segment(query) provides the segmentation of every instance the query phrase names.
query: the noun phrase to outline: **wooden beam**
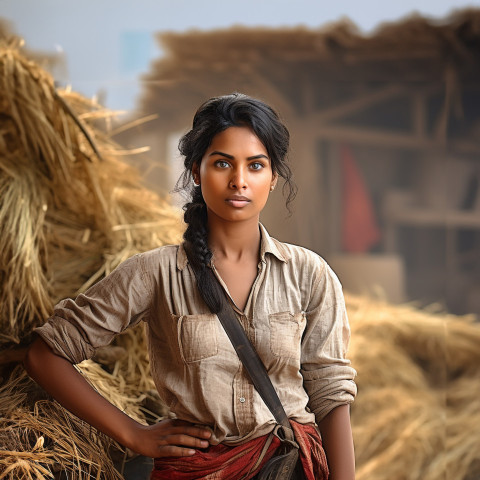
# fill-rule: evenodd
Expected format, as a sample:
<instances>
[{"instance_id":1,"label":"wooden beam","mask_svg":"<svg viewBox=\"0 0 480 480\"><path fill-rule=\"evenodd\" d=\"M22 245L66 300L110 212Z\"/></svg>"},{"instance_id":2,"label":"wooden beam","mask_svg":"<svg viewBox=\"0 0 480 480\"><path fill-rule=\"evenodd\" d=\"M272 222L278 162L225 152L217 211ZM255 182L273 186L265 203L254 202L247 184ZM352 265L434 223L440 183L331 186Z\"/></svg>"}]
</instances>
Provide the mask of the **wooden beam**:
<instances>
[{"instance_id":1,"label":"wooden beam","mask_svg":"<svg viewBox=\"0 0 480 480\"><path fill-rule=\"evenodd\" d=\"M309 115L314 112L315 102L315 93L314 86L312 81L312 77L304 71L301 74L301 95L302 111L305 115Z\"/></svg>"},{"instance_id":2,"label":"wooden beam","mask_svg":"<svg viewBox=\"0 0 480 480\"><path fill-rule=\"evenodd\" d=\"M426 119L427 115L426 106L426 98L424 93L416 92L413 96L412 101L413 105L412 112L412 116L413 130L415 134L418 138L424 138L427 132Z\"/></svg>"},{"instance_id":3,"label":"wooden beam","mask_svg":"<svg viewBox=\"0 0 480 480\"><path fill-rule=\"evenodd\" d=\"M343 126L317 126L315 129L315 134L317 138L340 142L344 141L348 142L388 147L394 147L420 149L429 149L431 150L448 148L459 152L480 154L480 143L456 140L449 140L447 144L428 137L419 138L413 134L377 130L366 128Z\"/></svg>"},{"instance_id":4,"label":"wooden beam","mask_svg":"<svg viewBox=\"0 0 480 480\"><path fill-rule=\"evenodd\" d=\"M327 231L328 237L328 241L326 251L329 255L342 252L342 211L343 207L342 196L343 189L342 180L342 170L339 143L327 143L327 156L326 161L328 172L323 172L328 175L326 184L322 188L326 190L328 201L325 201L323 207L328 218L328 227Z\"/></svg>"},{"instance_id":5,"label":"wooden beam","mask_svg":"<svg viewBox=\"0 0 480 480\"><path fill-rule=\"evenodd\" d=\"M458 78L458 74L456 68L452 64L448 64L445 70L445 100L441 111L435 123L434 132L436 138L440 141L447 142L449 120L452 113L458 118L462 118L463 116L462 98L460 92L460 82Z\"/></svg>"},{"instance_id":6,"label":"wooden beam","mask_svg":"<svg viewBox=\"0 0 480 480\"><path fill-rule=\"evenodd\" d=\"M408 207L390 211L388 215L389 221L397 225L408 225L424 227L433 227L440 226L458 229L462 228L467 229L480 229L480 217L476 211L468 211L456 209Z\"/></svg>"},{"instance_id":7,"label":"wooden beam","mask_svg":"<svg viewBox=\"0 0 480 480\"><path fill-rule=\"evenodd\" d=\"M392 98L405 92L406 90L404 86L396 84L390 85L383 89L367 94L362 97L354 99L326 110L316 112L308 116L307 121L313 124L325 123L359 111L376 104Z\"/></svg>"},{"instance_id":8,"label":"wooden beam","mask_svg":"<svg viewBox=\"0 0 480 480\"><path fill-rule=\"evenodd\" d=\"M254 85L263 91L268 99L269 103L272 103L276 111L280 113L282 117L293 117L297 115L292 104L285 94L279 88L253 68L248 65L248 76L252 83Z\"/></svg>"}]
</instances>

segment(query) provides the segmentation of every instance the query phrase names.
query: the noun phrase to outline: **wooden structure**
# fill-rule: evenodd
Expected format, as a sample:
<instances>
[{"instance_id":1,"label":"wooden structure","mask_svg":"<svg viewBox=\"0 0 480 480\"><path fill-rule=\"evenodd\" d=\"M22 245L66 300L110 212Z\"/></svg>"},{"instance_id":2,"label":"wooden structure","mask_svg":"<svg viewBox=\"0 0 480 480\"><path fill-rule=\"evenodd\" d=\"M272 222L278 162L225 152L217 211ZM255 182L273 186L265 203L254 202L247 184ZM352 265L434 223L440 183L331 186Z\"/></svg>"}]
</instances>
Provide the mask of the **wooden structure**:
<instances>
[{"instance_id":1,"label":"wooden structure","mask_svg":"<svg viewBox=\"0 0 480 480\"><path fill-rule=\"evenodd\" d=\"M441 258L445 268L456 274L462 271L463 250L455 245L459 230L466 230L470 247L479 239L480 217L478 187L480 143L478 139L480 98L480 10L469 9L457 12L440 23L415 16L399 23L385 25L369 36L361 35L351 23L344 22L316 30L302 28L284 29L251 29L239 27L209 32L165 33L158 36L166 55L152 65L150 73L143 78L144 86L140 104L142 114L158 113L159 118L146 126L141 141L150 145L156 158L167 158L168 139L187 130L196 107L210 96L239 91L262 98L279 111L292 133L291 160L299 190L293 216L287 219L282 201L270 202L263 220L276 236L284 240L304 245L327 257L342 250L342 173L339 160L339 146L347 143L352 150L374 205L383 241L373 249L378 252L396 252L404 257L411 277L413 270L430 271L432 279L439 278L429 268ZM432 299L446 296L445 286L435 285L431 294ZM438 179L448 169L454 177ZM473 256L479 249L469 248L467 254ZM438 259L432 252L432 241L438 251ZM429 283L423 277L417 284ZM480 277L478 264L475 275Z\"/></svg>"}]
</instances>

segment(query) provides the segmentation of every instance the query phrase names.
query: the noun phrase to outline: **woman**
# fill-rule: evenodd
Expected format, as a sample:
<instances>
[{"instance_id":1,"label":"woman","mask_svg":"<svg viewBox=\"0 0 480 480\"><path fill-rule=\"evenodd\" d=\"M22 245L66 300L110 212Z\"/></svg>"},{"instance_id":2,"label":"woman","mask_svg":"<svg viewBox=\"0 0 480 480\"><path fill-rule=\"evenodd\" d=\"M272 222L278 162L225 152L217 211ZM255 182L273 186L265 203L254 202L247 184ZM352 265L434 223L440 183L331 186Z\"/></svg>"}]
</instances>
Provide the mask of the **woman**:
<instances>
[{"instance_id":1,"label":"woman","mask_svg":"<svg viewBox=\"0 0 480 480\"><path fill-rule=\"evenodd\" d=\"M290 135L274 111L262 102L238 93L211 99L198 108L191 130L180 140L180 150L185 158L182 188L191 193L191 201L184 206L186 227L183 245L167 246L134 256L84 294L60 302L28 352L26 366L30 375L68 409L133 451L156 459L152 478L254 479L265 462L274 455L278 442L267 443L276 422L251 383L221 325L209 305L215 307L217 300L206 269L212 268L229 297L237 317L261 357L293 427L301 450L301 467L306 479L354 479L354 455L348 407L355 395L354 372L345 356L350 333L340 284L326 263L312 251L273 240L258 219L280 176L290 189L287 204L295 191L286 157ZM71 365L92 356L96 347L108 344L115 335L142 320L147 324L152 375L161 397L177 418L148 426L138 424L97 394Z\"/></svg>"}]
</instances>

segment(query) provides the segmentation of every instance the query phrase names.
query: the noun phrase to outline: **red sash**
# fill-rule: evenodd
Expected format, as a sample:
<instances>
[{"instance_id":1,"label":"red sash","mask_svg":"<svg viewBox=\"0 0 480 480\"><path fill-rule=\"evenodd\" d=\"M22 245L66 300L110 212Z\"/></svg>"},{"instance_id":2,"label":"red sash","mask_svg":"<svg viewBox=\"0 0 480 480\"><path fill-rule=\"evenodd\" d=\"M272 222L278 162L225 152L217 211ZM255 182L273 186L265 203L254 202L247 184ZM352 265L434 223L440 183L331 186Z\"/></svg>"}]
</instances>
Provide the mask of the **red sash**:
<instances>
[{"instance_id":1,"label":"red sash","mask_svg":"<svg viewBox=\"0 0 480 480\"><path fill-rule=\"evenodd\" d=\"M260 464L255 469L254 466L259 458L269 434L252 440L244 444L232 447L221 444L197 451L195 455L188 457L164 457L155 459L154 468L151 474L150 480L248 480L253 478L273 455L280 444L280 440L275 436ZM328 480L328 469L327 462L320 437L316 428L310 425L302 425L291 421L296 440L300 448L300 458L307 480Z\"/></svg>"}]
</instances>

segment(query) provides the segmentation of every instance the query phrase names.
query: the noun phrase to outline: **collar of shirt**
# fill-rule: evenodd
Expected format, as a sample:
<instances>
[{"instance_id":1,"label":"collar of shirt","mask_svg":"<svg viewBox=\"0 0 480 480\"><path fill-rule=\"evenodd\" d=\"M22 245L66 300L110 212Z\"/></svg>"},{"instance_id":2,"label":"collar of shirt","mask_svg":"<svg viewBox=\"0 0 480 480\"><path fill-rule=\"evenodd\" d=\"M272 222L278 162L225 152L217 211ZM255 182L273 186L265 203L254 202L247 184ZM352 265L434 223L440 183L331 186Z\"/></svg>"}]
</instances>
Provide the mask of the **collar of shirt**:
<instances>
[{"instance_id":1,"label":"collar of shirt","mask_svg":"<svg viewBox=\"0 0 480 480\"><path fill-rule=\"evenodd\" d=\"M281 243L274 240L268 233L264 226L260 222L259 226L261 235L260 258L263 263L266 263L265 257L267 253L274 255L278 259L286 264L290 260L291 256L285 247ZM178 249L177 256L177 268L181 271L185 268L188 263L188 259L183 244L181 244Z\"/></svg>"}]
</instances>

